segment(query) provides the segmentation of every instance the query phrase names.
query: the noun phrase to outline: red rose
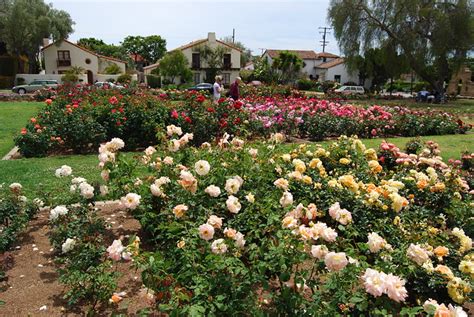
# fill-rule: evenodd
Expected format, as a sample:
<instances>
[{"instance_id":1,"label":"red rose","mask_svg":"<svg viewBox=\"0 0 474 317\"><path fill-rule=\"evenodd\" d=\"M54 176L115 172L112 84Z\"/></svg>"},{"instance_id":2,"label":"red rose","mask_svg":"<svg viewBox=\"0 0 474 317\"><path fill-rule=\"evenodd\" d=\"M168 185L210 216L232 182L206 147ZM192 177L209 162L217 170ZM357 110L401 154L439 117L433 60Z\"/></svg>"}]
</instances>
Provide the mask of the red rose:
<instances>
[{"instance_id":1,"label":"red rose","mask_svg":"<svg viewBox=\"0 0 474 317\"><path fill-rule=\"evenodd\" d=\"M213 113L215 112L215 109L211 107L208 107L207 110L208 112Z\"/></svg>"},{"instance_id":2,"label":"red rose","mask_svg":"<svg viewBox=\"0 0 474 317\"><path fill-rule=\"evenodd\" d=\"M23 135L27 134L27 129L26 128L22 128L21 130L21 134Z\"/></svg>"},{"instance_id":3,"label":"red rose","mask_svg":"<svg viewBox=\"0 0 474 317\"><path fill-rule=\"evenodd\" d=\"M73 108L78 108L80 106L77 104L73 104Z\"/></svg>"},{"instance_id":4,"label":"red rose","mask_svg":"<svg viewBox=\"0 0 474 317\"><path fill-rule=\"evenodd\" d=\"M52 103L52 99L46 99L45 102L48 106L49 105Z\"/></svg>"},{"instance_id":5,"label":"red rose","mask_svg":"<svg viewBox=\"0 0 474 317\"><path fill-rule=\"evenodd\" d=\"M171 113L171 117L175 119L178 119L179 118L179 114L178 113L174 108Z\"/></svg>"},{"instance_id":6,"label":"red rose","mask_svg":"<svg viewBox=\"0 0 474 317\"><path fill-rule=\"evenodd\" d=\"M118 100L116 96L111 96L113 97L109 98L109 102L112 104L117 104L118 102Z\"/></svg>"},{"instance_id":7,"label":"red rose","mask_svg":"<svg viewBox=\"0 0 474 317\"><path fill-rule=\"evenodd\" d=\"M111 112L112 113L116 113L117 110L116 109L112 109Z\"/></svg>"},{"instance_id":8,"label":"red rose","mask_svg":"<svg viewBox=\"0 0 474 317\"><path fill-rule=\"evenodd\" d=\"M238 124L242 121L241 120L240 118L236 118L234 121L234 124Z\"/></svg>"},{"instance_id":9,"label":"red rose","mask_svg":"<svg viewBox=\"0 0 474 317\"><path fill-rule=\"evenodd\" d=\"M236 101L234 104L234 108L236 109L240 109L242 106L242 102L240 101Z\"/></svg>"},{"instance_id":10,"label":"red rose","mask_svg":"<svg viewBox=\"0 0 474 317\"><path fill-rule=\"evenodd\" d=\"M185 121L188 123L192 123L192 121L189 117L185 117Z\"/></svg>"},{"instance_id":11,"label":"red rose","mask_svg":"<svg viewBox=\"0 0 474 317\"><path fill-rule=\"evenodd\" d=\"M36 123L37 122L36 118L32 118L29 120L33 123Z\"/></svg>"},{"instance_id":12,"label":"red rose","mask_svg":"<svg viewBox=\"0 0 474 317\"><path fill-rule=\"evenodd\" d=\"M199 95L196 99L196 101L201 103L205 101L206 98L202 95Z\"/></svg>"}]
</instances>

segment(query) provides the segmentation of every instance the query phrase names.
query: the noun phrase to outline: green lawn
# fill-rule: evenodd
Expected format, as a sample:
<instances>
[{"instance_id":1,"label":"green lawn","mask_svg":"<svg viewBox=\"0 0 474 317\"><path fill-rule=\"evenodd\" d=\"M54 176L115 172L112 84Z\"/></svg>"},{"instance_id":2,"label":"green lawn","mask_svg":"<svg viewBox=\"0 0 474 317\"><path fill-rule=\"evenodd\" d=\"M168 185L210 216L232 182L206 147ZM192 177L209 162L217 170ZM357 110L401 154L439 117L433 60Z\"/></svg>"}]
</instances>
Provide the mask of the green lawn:
<instances>
[{"instance_id":1,"label":"green lawn","mask_svg":"<svg viewBox=\"0 0 474 317\"><path fill-rule=\"evenodd\" d=\"M24 127L28 120L37 113L42 104L38 102L0 102L0 159L9 152L9 151L14 145L13 139L15 135L19 133L21 128Z\"/></svg>"}]
</instances>

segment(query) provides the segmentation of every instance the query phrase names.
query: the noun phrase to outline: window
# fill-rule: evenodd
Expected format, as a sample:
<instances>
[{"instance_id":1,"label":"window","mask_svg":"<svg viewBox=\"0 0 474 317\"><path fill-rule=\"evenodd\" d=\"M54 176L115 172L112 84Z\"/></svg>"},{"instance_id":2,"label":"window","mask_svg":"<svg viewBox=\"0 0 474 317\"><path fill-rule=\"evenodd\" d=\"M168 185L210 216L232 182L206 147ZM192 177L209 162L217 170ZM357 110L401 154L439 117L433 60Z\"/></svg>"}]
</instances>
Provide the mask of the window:
<instances>
[{"instance_id":1,"label":"window","mask_svg":"<svg viewBox=\"0 0 474 317\"><path fill-rule=\"evenodd\" d=\"M223 63L223 68L226 69L230 69L231 67L231 54L224 54Z\"/></svg>"},{"instance_id":2,"label":"window","mask_svg":"<svg viewBox=\"0 0 474 317\"><path fill-rule=\"evenodd\" d=\"M86 58L85 62L86 64L90 64L91 62L92 61L88 58Z\"/></svg>"},{"instance_id":3,"label":"window","mask_svg":"<svg viewBox=\"0 0 474 317\"><path fill-rule=\"evenodd\" d=\"M194 82L195 84L199 84L200 82L200 74L201 73L198 72L194 73Z\"/></svg>"},{"instance_id":4,"label":"window","mask_svg":"<svg viewBox=\"0 0 474 317\"><path fill-rule=\"evenodd\" d=\"M198 53L193 53L192 56L192 67L193 69L197 69L201 68L200 61L200 54Z\"/></svg>"},{"instance_id":5,"label":"window","mask_svg":"<svg viewBox=\"0 0 474 317\"><path fill-rule=\"evenodd\" d=\"M57 51L58 58L57 61L58 66L71 66L71 64L70 51L58 50L60 51Z\"/></svg>"},{"instance_id":6,"label":"window","mask_svg":"<svg viewBox=\"0 0 474 317\"><path fill-rule=\"evenodd\" d=\"M334 81L340 83L341 81L341 75L334 75Z\"/></svg>"},{"instance_id":7,"label":"window","mask_svg":"<svg viewBox=\"0 0 474 317\"><path fill-rule=\"evenodd\" d=\"M230 83L230 73L224 73L222 74L223 78L223 81L224 85L229 85Z\"/></svg>"}]
</instances>

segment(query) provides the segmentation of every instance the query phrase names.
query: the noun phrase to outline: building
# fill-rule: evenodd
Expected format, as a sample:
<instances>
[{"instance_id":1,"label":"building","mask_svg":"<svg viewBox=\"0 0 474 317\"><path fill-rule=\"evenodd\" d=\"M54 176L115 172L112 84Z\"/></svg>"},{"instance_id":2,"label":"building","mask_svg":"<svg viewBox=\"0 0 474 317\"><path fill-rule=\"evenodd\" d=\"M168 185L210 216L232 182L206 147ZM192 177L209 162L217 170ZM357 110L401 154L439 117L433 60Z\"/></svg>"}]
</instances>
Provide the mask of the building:
<instances>
[{"instance_id":1,"label":"building","mask_svg":"<svg viewBox=\"0 0 474 317\"><path fill-rule=\"evenodd\" d=\"M451 79L448 85L447 90L447 94L452 95L456 95L474 97L474 73L468 65L463 65L455 75Z\"/></svg>"},{"instance_id":2,"label":"building","mask_svg":"<svg viewBox=\"0 0 474 317\"><path fill-rule=\"evenodd\" d=\"M63 74L72 67L76 66L84 69L87 76L87 83L92 84L101 77L99 74L104 74L107 67L112 64L118 65L122 73L125 73L126 67L126 62L118 59L101 55L80 46L65 39L49 44L45 45L42 50L45 65L45 74L55 74L59 75Z\"/></svg>"},{"instance_id":3,"label":"building","mask_svg":"<svg viewBox=\"0 0 474 317\"><path fill-rule=\"evenodd\" d=\"M322 82L325 81L334 81L342 84L352 82L350 83L362 84L367 88L370 87L370 80L365 80L363 84L361 82L357 73L350 73L346 67L344 62L344 58L334 54L325 52L317 53L311 50L284 50L266 49L262 56L271 65L273 61L279 54L281 52L287 51L295 54L303 60L303 65L302 72L305 77Z\"/></svg>"}]
</instances>

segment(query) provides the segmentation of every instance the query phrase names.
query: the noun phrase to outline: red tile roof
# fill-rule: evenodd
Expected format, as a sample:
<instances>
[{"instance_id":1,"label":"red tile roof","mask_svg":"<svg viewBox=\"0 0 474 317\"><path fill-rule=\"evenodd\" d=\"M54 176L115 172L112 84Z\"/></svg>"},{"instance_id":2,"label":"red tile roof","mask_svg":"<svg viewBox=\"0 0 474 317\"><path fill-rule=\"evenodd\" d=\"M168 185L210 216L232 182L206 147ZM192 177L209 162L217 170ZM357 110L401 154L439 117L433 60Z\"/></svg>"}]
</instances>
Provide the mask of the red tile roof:
<instances>
[{"instance_id":1,"label":"red tile roof","mask_svg":"<svg viewBox=\"0 0 474 317\"><path fill-rule=\"evenodd\" d=\"M325 52L320 52L322 53L317 53L318 58L339 58L339 56L331 53Z\"/></svg>"},{"instance_id":2,"label":"red tile roof","mask_svg":"<svg viewBox=\"0 0 474 317\"><path fill-rule=\"evenodd\" d=\"M315 67L315 68L319 68L326 69L331 68L340 64L344 63L344 59L342 58L338 58L321 64L316 66Z\"/></svg>"},{"instance_id":3,"label":"red tile roof","mask_svg":"<svg viewBox=\"0 0 474 317\"><path fill-rule=\"evenodd\" d=\"M170 52L178 50L183 50L187 48L193 47L208 41L207 37L206 39L201 39L193 41L189 43L176 48L168 52ZM228 43L218 40L215 41L217 42L224 45L229 47L229 48L237 50L240 52L242 52L243 51L239 48L229 43Z\"/></svg>"},{"instance_id":4,"label":"red tile roof","mask_svg":"<svg viewBox=\"0 0 474 317\"><path fill-rule=\"evenodd\" d=\"M128 64L125 61L115 58L102 55L76 44L71 42L66 39L62 39L52 43L42 48L42 51L50 47L54 44L60 41L64 41L80 49L96 56L100 58L108 59L114 61L123 63Z\"/></svg>"},{"instance_id":5,"label":"red tile roof","mask_svg":"<svg viewBox=\"0 0 474 317\"><path fill-rule=\"evenodd\" d=\"M285 52L285 51L296 54L296 55L302 59L318 59L318 56L314 51L310 50L285 50L271 49L267 49L263 54L267 53L271 58L277 58L280 52Z\"/></svg>"}]
</instances>

